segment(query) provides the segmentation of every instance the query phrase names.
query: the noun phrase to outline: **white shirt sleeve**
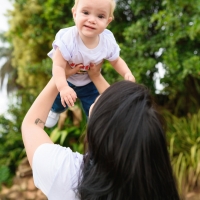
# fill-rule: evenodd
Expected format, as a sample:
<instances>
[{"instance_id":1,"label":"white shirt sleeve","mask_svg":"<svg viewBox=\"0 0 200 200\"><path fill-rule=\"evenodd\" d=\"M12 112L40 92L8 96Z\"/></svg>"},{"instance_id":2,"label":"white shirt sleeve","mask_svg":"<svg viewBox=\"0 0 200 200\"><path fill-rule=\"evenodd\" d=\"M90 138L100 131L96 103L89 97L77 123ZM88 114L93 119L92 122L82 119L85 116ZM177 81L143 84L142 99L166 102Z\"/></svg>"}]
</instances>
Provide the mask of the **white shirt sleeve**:
<instances>
[{"instance_id":1,"label":"white shirt sleeve","mask_svg":"<svg viewBox=\"0 0 200 200\"><path fill-rule=\"evenodd\" d=\"M53 144L41 144L36 150L34 154L33 161L33 167L32 165L33 172L33 176L35 185L47 196L49 200L76 199L75 189L77 185L80 167L83 159L83 157L81 154L72 152L70 148L66 148L59 145Z\"/></svg>"},{"instance_id":2,"label":"white shirt sleeve","mask_svg":"<svg viewBox=\"0 0 200 200\"><path fill-rule=\"evenodd\" d=\"M110 30L106 29L105 29L103 33L104 33L104 37L106 38L104 38L106 42L106 47L108 51L109 49L108 54L106 59L109 61L113 61L117 59L119 57L120 53L120 48L116 41L114 36L112 32Z\"/></svg>"},{"instance_id":3,"label":"white shirt sleeve","mask_svg":"<svg viewBox=\"0 0 200 200\"><path fill-rule=\"evenodd\" d=\"M69 61L71 57L72 51L73 46L70 44L72 44L74 39L73 34L73 27L68 27L70 28L66 28L59 30L55 37L55 39L52 44L53 49L47 54L51 59L53 56L53 54L57 47L60 51L63 57L66 61Z\"/></svg>"}]
</instances>

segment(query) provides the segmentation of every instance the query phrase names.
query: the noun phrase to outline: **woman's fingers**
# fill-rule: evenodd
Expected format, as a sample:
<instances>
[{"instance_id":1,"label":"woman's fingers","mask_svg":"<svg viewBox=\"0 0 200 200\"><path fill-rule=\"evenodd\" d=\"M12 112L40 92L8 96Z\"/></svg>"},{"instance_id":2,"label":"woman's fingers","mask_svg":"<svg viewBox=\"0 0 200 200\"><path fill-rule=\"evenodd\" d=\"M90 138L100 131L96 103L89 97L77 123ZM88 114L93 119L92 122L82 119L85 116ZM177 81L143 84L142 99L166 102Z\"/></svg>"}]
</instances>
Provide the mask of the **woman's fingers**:
<instances>
[{"instance_id":1,"label":"woman's fingers","mask_svg":"<svg viewBox=\"0 0 200 200\"><path fill-rule=\"evenodd\" d=\"M84 64L79 64L77 65L73 68L70 67L68 63L66 65L65 72L66 78L70 77L71 75L75 74L80 70L83 65Z\"/></svg>"}]
</instances>

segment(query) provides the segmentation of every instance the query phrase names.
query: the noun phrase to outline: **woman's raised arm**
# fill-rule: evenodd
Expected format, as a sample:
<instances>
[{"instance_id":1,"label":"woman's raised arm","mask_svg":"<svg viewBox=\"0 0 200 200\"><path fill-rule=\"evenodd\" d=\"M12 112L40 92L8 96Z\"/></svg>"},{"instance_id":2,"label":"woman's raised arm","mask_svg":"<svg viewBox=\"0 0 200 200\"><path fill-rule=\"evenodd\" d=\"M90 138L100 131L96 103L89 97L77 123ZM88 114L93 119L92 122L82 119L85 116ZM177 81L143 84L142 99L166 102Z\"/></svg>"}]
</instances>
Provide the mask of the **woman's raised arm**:
<instances>
[{"instance_id":1,"label":"woman's raised arm","mask_svg":"<svg viewBox=\"0 0 200 200\"><path fill-rule=\"evenodd\" d=\"M52 77L51 79L36 99L28 111L22 123L21 132L22 130L22 136L25 147L25 148L30 165L32 166L32 161L33 155L38 146L39 146L44 143L52 143L51 139L49 137L45 131L43 130L48 114L58 92L54 81Z\"/></svg>"},{"instance_id":2,"label":"woman's raised arm","mask_svg":"<svg viewBox=\"0 0 200 200\"><path fill-rule=\"evenodd\" d=\"M22 123L21 129L22 133L22 136L25 148L30 165L32 166L32 161L35 150L42 144L47 143L53 143L47 134L44 130L44 126L49 112L56 97L58 93L58 91L54 80L53 77L52 77L45 87L38 96L28 111ZM70 71L68 75L68 77L76 72L80 69L78 68L71 69L70 67Z\"/></svg>"}]
</instances>

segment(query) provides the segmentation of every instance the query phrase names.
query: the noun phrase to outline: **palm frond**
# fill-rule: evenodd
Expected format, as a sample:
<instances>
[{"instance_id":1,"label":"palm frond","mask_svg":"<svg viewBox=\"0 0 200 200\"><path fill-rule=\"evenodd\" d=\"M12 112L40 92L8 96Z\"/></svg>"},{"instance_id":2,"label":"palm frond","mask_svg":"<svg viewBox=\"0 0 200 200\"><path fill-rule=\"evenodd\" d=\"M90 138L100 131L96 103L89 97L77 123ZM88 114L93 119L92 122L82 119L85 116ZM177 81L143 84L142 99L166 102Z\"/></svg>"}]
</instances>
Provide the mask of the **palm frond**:
<instances>
[{"instance_id":1,"label":"palm frond","mask_svg":"<svg viewBox=\"0 0 200 200\"><path fill-rule=\"evenodd\" d=\"M4 33L2 32L0 32L0 41L2 42L2 46L0 48L0 59L1 61L2 59L3 63L0 67L0 90L2 90L3 85L6 75L8 75L8 84L6 85L6 89L8 93L12 91L16 88L16 82L14 77L16 77L16 69L13 68L11 60L12 58L12 49L11 45L7 45L7 41L8 42ZM4 62L3 58L4 60L5 58L5 62Z\"/></svg>"}]
</instances>

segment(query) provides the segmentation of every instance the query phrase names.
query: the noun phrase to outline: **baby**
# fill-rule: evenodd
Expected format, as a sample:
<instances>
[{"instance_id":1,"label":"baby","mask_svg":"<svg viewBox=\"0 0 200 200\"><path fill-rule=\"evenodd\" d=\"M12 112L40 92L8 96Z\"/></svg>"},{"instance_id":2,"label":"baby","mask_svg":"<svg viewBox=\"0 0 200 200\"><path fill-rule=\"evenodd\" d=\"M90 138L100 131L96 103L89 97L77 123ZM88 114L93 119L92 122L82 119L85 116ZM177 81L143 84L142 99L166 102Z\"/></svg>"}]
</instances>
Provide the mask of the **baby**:
<instances>
[{"instance_id":1,"label":"baby","mask_svg":"<svg viewBox=\"0 0 200 200\"><path fill-rule=\"evenodd\" d=\"M116 41L112 32L106 29L109 24L114 18L113 14L115 7L115 0L75 0L75 4L72 9L73 19L74 17L75 26L63 29L58 32L53 43L53 48L47 55L53 59L53 75L58 91L60 92L56 98L47 119L45 126L48 127L53 127L58 121L59 117L59 113L64 112L68 107L73 106L77 97L79 98L86 114L88 117L89 108L99 94L96 88L90 79L87 72L91 65L99 65L104 59L109 61L116 71L126 80L135 81L135 79L124 60L120 56L120 49ZM66 65L70 65L73 69L77 64L81 68L79 72L71 76L66 80L65 72Z\"/></svg>"}]
</instances>

